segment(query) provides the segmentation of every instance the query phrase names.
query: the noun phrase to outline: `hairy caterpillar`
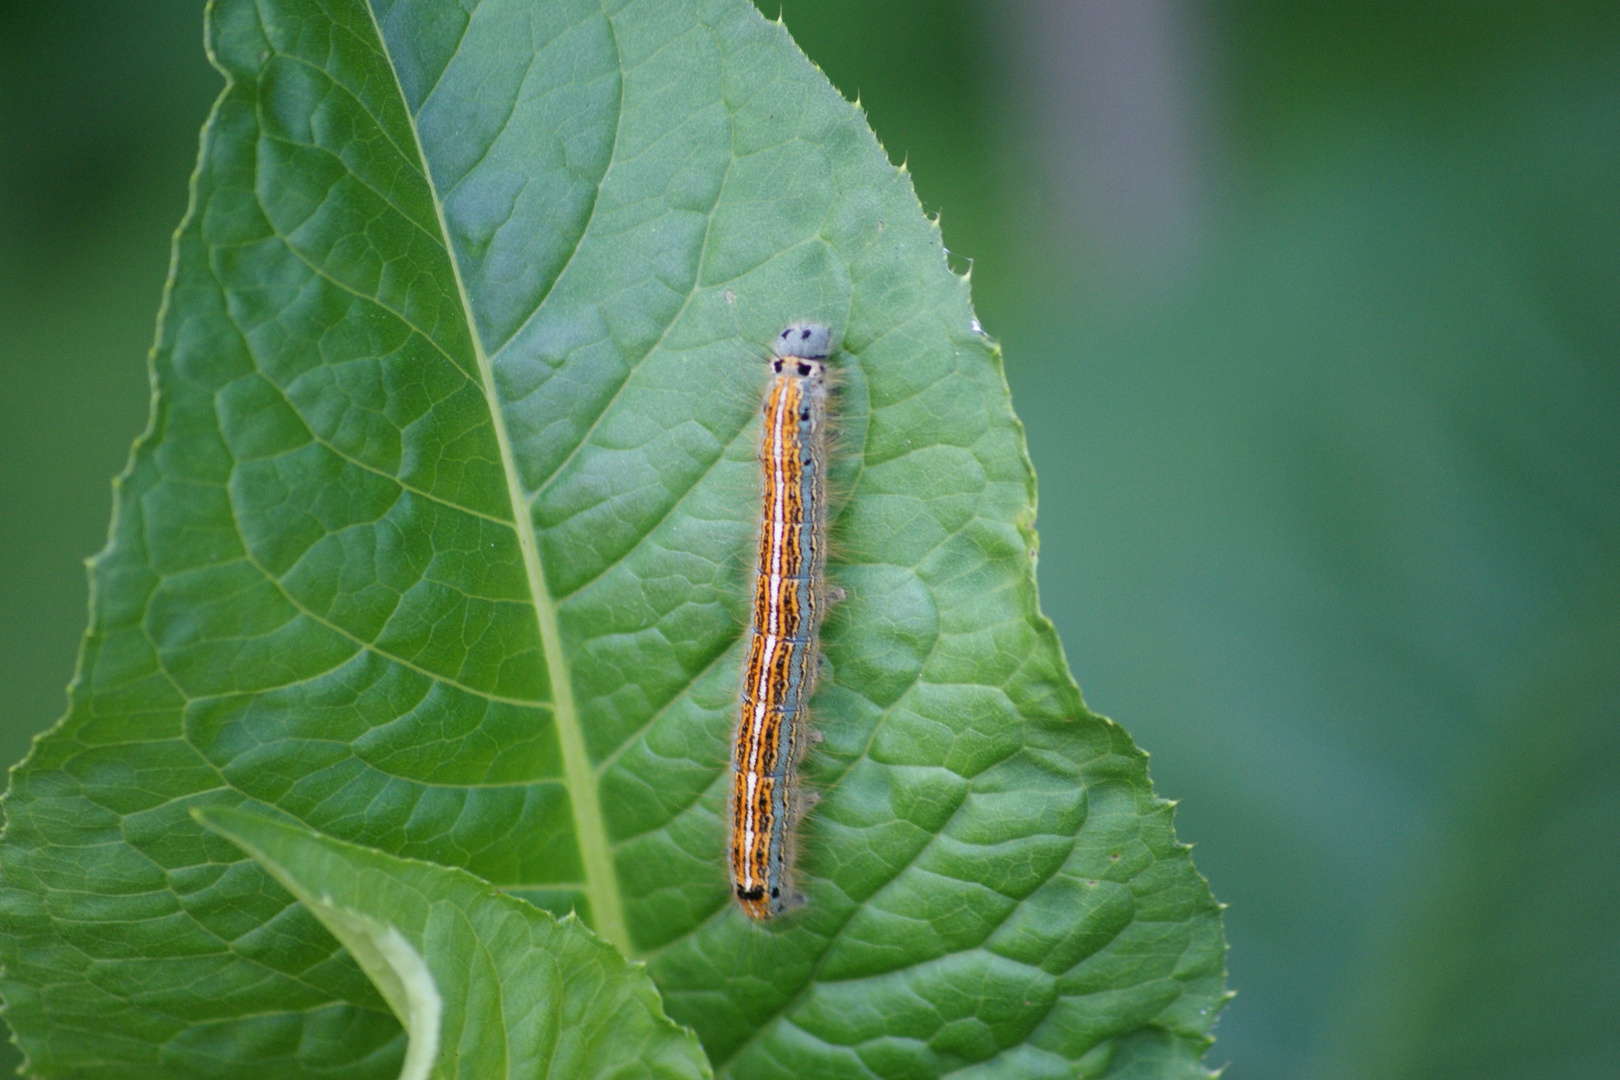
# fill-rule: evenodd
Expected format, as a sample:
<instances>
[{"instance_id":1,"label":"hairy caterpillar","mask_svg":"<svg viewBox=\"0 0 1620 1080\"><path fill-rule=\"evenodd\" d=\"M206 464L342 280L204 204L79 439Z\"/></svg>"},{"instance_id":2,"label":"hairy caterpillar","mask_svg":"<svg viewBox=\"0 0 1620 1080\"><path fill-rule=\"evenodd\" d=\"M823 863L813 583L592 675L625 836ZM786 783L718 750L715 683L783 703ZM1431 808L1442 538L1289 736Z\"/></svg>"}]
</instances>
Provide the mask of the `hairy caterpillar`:
<instances>
[{"instance_id":1,"label":"hairy caterpillar","mask_svg":"<svg viewBox=\"0 0 1620 1080\"><path fill-rule=\"evenodd\" d=\"M792 891L792 826L799 810L796 771L806 737L806 706L813 690L818 662L818 636L825 599L823 575L826 560L827 360L831 345L831 330L817 322L796 322L783 329L774 341L771 381L764 398L764 424L759 456L764 479L757 566L734 749L731 806L730 869L735 897L748 916L762 920L778 915L797 899Z\"/></svg>"}]
</instances>

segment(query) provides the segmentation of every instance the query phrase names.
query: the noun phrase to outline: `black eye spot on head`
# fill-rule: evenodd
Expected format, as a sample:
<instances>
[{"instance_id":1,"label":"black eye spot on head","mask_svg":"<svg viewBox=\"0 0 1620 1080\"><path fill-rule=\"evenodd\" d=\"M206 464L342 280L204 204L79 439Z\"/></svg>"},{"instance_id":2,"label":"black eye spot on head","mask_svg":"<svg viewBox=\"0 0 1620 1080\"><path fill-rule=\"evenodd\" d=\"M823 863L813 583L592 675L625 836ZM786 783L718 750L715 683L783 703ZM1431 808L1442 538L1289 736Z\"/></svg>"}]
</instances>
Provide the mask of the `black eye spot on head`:
<instances>
[{"instance_id":1,"label":"black eye spot on head","mask_svg":"<svg viewBox=\"0 0 1620 1080\"><path fill-rule=\"evenodd\" d=\"M764 888L761 886L756 886L750 889L737 885L736 890L737 897L742 900L753 901L763 899L764 895Z\"/></svg>"},{"instance_id":2,"label":"black eye spot on head","mask_svg":"<svg viewBox=\"0 0 1620 1080\"><path fill-rule=\"evenodd\" d=\"M832 334L829 328L821 323L801 320L791 323L781 331L772 346L776 355L790 358L819 360L828 356L831 350Z\"/></svg>"},{"instance_id":3,"label":"black eye spot on head","mask_svg":"<svg viewBox=\"0 0 1620 1080\"><path fill-rule=\"evenodd\" d=\"M771 897L775 899L780 897L780 888L771 888Z\"/></svg>"},{"instance_id":4,"label":"black eye spot on head","mask_svg":"<svg viewBox=\"0 0 1620 1080\"><path fill-rule=\"evenodd\" d=\"M812 366L806 363L800 363L798 366L798 373L801 377L810 375L812 371Z\"/></svg>"},{"instance_id":5,"label":"black eye spot on head","mask_svg":"<svg viewBox=\"0 0 1620 1080\"><path fill-rule=\"evenodd\" d=\"M776 358L773 362L773 370L778 374L782 372L783 366L783 362L782 358Z\"/></svg>"}]
</instances>

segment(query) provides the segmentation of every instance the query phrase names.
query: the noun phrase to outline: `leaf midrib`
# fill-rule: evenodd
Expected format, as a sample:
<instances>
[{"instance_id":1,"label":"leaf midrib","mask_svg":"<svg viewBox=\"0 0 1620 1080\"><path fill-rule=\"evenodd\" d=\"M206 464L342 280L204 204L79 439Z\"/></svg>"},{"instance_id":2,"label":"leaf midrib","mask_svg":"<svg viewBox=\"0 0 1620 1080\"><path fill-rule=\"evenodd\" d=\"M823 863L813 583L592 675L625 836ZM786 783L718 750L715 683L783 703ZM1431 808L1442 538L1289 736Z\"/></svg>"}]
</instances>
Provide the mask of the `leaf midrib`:
<instances>
[{"instance_id":1,"label":"leaf midrib","mask_svg":"<svg viewBox=\"0 0 1620 1080\"><path fill-rule=\"evenodd\" d=\"M548 592L528 500L522 488L490 362L473 316L473 308L460 268L440 197L422 144L416 115L412 112L390 50L369 0L361 0L403 107L456 286L498 446L531 599L536 614L552 697L553 712L584 875L584 889L594 930L624 954L629 955L630 941L598 790L597 775L590 762L562 648L556 606Z\"/></svg>"}]
</instances>

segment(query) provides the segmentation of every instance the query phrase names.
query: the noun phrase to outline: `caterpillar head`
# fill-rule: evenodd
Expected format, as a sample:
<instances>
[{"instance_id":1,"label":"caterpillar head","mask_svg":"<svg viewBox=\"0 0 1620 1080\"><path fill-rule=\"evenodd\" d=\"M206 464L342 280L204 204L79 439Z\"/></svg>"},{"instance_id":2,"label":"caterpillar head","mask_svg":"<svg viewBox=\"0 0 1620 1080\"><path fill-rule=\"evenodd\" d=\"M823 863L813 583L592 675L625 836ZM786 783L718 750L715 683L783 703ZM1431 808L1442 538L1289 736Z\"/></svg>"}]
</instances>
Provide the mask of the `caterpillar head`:
<instances>
[{"instance_id":1,"label":"caterpillar head","mask_svg":"<svg viewBox=\"0 0 1620 1080\"><path fill-rule=\"evenodd\" d=\"M831 352L832 334L826 325L811 321L795 321L783 329L776 337L773 343L774 356L784 358L824 360Z\"/></svg>"}]
</instances>

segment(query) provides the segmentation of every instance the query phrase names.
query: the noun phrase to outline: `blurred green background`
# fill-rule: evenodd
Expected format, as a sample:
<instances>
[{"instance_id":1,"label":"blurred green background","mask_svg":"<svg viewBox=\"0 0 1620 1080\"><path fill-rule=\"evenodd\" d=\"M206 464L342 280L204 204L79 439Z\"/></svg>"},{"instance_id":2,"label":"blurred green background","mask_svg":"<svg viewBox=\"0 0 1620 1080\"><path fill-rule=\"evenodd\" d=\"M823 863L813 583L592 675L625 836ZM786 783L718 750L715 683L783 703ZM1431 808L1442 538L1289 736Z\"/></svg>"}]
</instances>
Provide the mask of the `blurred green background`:
<instances>
[{"instance_id":1,"label":"blurred green background","mask_svg":"<svg viewBox=\"0 0 1620 1080\"><path fill-rule=\"evenodd\" d=\"M860 97L892 157L906 158L960 268L972 267L980 318L1006 348L1008 374L1041 479L1041 592L1089 701L1134 732L1228 914L1232 1002L1211 1059L1231 1080L1620 1077L1620 4L1499 2L1177 3L1139 0L784 0L787 25L845 94ZM218 82L202 57L197 0L13 0L0 8L0 756L13 761L59 712L84 616L83 559L101 545L114 475L146 416L145 352L200 126Z\"/></svg>"}]
</instances>

